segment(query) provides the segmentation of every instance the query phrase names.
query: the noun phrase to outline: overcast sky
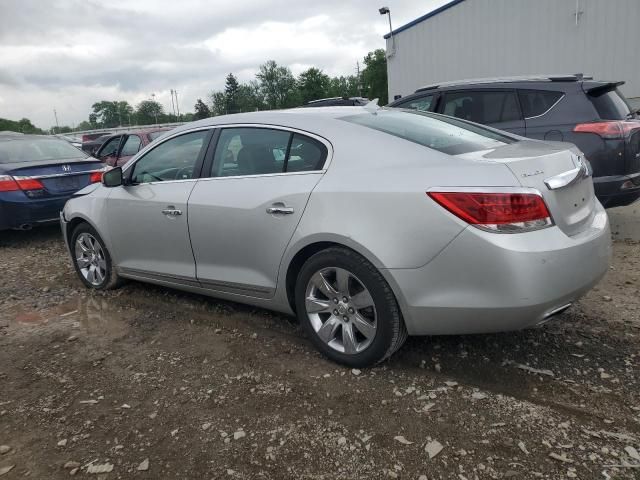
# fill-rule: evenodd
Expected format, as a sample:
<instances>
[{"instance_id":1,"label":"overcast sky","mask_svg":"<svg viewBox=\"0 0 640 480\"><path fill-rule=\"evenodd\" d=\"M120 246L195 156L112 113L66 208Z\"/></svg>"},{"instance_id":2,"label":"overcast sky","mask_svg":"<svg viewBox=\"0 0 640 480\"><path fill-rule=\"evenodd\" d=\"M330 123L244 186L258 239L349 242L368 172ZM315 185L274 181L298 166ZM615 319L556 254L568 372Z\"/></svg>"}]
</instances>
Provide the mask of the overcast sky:
<instances>
[{"instance_id":1,"label":"overcast sky","mask_svg":"<svg viewBox=\"0 0 640 480\"><path fill-rule=\"evenodd\" d=\"M226 74L233 71L242 81L252 80L259 65L270 58L290 67L295 74L311 66L317 66L330 75L346 75L355 73L356 63L369 51L384 47L383 34L388 32L387 18L378 14L378 7L385 5L391 7L394 29L447 2L440 0L225 0L2 0L0 19L0 117L16 120L27 116L37 127L48 128L55 124L53 109L57 110L60 124L72 125L87 119L93 103L100 100L125 100L134 105L153 94L170 111L170 88L178 90L181 111L192 111L197 98L207 98L211 90L222 88Z\"/></svg>"}]
</instances>

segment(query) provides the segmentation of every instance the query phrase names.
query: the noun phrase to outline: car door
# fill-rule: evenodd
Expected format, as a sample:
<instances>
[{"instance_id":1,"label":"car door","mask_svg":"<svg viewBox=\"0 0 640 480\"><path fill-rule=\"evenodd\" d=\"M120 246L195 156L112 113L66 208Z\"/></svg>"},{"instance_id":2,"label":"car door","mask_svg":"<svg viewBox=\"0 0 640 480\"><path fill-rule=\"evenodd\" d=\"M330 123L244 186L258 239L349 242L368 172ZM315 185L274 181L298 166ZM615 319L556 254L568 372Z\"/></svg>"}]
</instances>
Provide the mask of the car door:
<instances>
[{"instance_id":1,"label":"car door","mask_svg":"<svg viewBox=\"0 0 640 480\"><path fill-rule=\"evenodd\" d=\"M330 152L330 144L317 137L276 127L230 127L220 129L210 167L205 164L203 175L211 176L198 181L189 200L189 228L199 281L203 287L217 291L266 298L273 296L277 282L280 261L306 206L310 193L323 175Z\"/></svg>"},{"instance_id":2,"label":"car door","mask_svg":"<svg viewBox=\"0 0 640 480\"><path fill-rule=\"evenodd\" d=\"M113 137L108 140L101 146L97 152L96 157L110 166L116 166L117 162L118 154L123 135L118 135Z\"/></svg>"},{"instance_id":3,"label":"car door","mask_svg":"<svg viewBox=\"0 0 640 480\"><path fill-rule=\"evenodd\" d=\"M460 118L524 136L526 135L525 125L515 90L509 89L492 89L484 90L467 89L458 91L446 91L439 107L439 113Z\"/></svg>"},{"instance_id":4,"label":"car door","mask_svg":"<svg viewBox=\"0 0 640 480\"><path fill-rule=\"evenodd\" d=\"M212 130L210 128L178 134L165 140L139 158L124 171L125 185L113 188L106 202L107 222L115 263L123 274L148 279L196 285L194 260L189 238L187 218L187 200L197 181Z\"/></svg>"},{"instance_id":5,"label":"car door","mask_svg":"<svg viewBox=\"0 0 640 480\"><path fill-rule=\"evenodd\" d=\"M125 136L125 138L122 143L122 146L118 154L117 163L118 166L122 166L137 153L140 149L142 145L142 140L139 135L134 134L130 134Z\"/></svg>"}]
</instances>

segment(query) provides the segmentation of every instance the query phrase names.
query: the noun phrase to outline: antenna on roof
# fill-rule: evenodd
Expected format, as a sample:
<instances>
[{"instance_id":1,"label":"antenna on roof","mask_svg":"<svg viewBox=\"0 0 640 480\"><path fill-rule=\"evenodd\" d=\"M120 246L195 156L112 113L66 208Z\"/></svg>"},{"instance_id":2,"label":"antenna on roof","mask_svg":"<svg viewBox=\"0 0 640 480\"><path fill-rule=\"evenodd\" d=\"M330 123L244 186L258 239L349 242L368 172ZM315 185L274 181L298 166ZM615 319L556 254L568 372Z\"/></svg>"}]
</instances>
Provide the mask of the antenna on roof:
<instances>
[{"instance_id":1,"label":"antenna on roof","mask_svg":"<svg viewBox=\"0 0 640 480\"><path fill-rule=\"evenodd\" d=\"M374 99L370 101L365 105L363 107L367 112L375 114L381 107L378 104L379 99L377 98Z\"/></svg>"}]
</instances>

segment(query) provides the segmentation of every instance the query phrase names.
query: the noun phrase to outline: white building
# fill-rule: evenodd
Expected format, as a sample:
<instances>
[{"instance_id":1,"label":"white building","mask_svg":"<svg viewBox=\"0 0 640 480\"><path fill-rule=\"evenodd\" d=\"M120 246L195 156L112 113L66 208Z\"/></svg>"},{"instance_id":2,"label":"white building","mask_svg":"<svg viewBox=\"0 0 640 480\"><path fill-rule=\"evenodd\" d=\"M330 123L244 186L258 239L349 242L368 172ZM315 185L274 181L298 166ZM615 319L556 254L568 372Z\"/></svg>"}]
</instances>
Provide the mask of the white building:
<instances>
[{"instance_id":1,"label":"white building","mask_svg":"<svg viewBox=\"0 0 640 480\"><path fill-rule=\"evenodd\" d=\"M640 0L453 0L444 6L417 19L385 36L388 60L389 100L407 95L422 86L453 80L539 74L560 74L583 73L599 80L623 80L627 83L619 89L629 98L640 97Z\"/></svg>"}]
</instances>

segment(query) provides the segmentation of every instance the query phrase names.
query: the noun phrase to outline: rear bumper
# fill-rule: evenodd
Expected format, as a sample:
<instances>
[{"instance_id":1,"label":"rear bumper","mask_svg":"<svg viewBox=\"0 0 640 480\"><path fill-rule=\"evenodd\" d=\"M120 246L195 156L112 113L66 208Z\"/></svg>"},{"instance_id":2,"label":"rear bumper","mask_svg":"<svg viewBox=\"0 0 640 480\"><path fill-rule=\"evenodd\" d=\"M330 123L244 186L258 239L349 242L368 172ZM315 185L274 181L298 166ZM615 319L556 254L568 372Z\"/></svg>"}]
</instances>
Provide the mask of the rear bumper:
<instances>
[{"instance_id":1,"label":"rear bumper","mask_svg":"<svg viewBox=\"0 0 640 480\"><path fill-rule=\"evenodd\" d=\"M573 237L569 237L556 227L523 234L496 234L469 227L458 236L433 260L420 269L391 269L384 272L395 291L401 307L408 332L413 335L464 334L517 330L541 323L551 314L574 302L595 285L607 271L611 252L610 232L606 211L598 204L598 211L589 229Z\"/></svg>"},{"instance_id":2,"label":"rear bumper","mask_svg":"<svg viewBox=\"0 0 640 480\"><path fill-rule=\"evenodd\" d=\"M604 176L593 178L594 188L596 195L605 208L609 208L628 205L636 201L640 196L640 172L629 175Z\"/></svg>"},{"instance_id":3,"label":"rear bumper","mask_svg":"<svg viewBox=\"0 0 640 480\"><path fill-rule=\"evenodd\" d=\"M24 226L34 226L55 223L59 220L59 213L63 208L70 196L58 197L52 199L38 200L29 199L24 196L23 192L6 192L0 196L0 230L20 228ZM24 199L20 198L17 194L21 195Z\"/></svg>"}]
</instances>

